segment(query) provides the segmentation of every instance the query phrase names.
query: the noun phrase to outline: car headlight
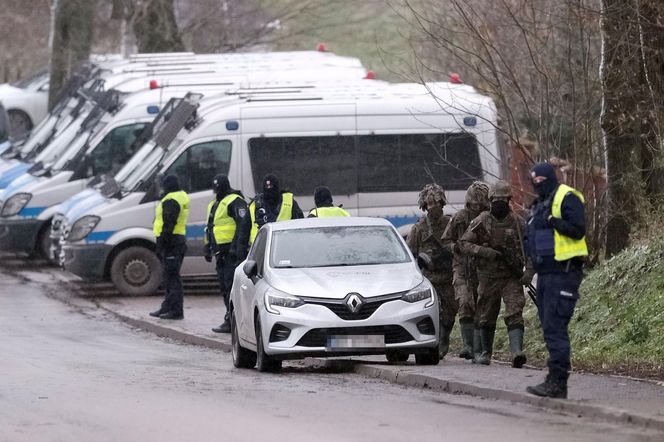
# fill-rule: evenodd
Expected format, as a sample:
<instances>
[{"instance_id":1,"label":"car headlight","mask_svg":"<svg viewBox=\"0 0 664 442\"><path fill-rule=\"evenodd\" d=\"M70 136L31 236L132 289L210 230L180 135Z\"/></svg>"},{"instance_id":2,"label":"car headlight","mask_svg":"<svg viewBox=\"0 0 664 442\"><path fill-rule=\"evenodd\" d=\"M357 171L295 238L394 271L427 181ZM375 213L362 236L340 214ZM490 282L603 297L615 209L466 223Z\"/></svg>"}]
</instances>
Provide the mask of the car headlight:
<instances>
[{"instance_id":1,"label":"car headlight","mask_svg":"<svg viewBox=\"0 0 664 442\"><path fill-rule=\"evenodd\" d=\"M32 198L32 194L28 193L17 193L8 199L3 206L1 215L4 217L8 217L16 215L25 207Z\"/></svg>"},{"instance_id":2,"label":"car headlight","mask_svg":"<svg viewBox=\"0 0 664 442\"><path fill-rule=\"evenodd\" d=\"M425 308L431 307L434 303L434 292L433 288L429 286L424 284L420 284L420 285L411 290L403 295L401 299L409 303L413 303L421 301L428 300L428 301L424 307Z\"/></svg>"},{"instance_id":3,"label":"car headlight","mask_svg":"<svg viewBox=\"0 0 664 442\"><path fill-rule=\"evenodd\" d=\"M279 311L273 308L275 307L296 308L304 305L304 301L298 297L274 290L268 290L265 295L265 306L267 311L274 314L279 314Z\"/></svg>"},{"instance_id":4,"label":"car headlight","mask_svg":"<svg viewBox=\"0 0 664 442\"><path fill-rule=\"evenodd\" d=\"M72 225L71 229L67 238L70 241L77 241L81 240L87 236L96 226L100 222L100 217L91 215L88 215L83 217L78 220Z\"/></svg>"}]
</instances>

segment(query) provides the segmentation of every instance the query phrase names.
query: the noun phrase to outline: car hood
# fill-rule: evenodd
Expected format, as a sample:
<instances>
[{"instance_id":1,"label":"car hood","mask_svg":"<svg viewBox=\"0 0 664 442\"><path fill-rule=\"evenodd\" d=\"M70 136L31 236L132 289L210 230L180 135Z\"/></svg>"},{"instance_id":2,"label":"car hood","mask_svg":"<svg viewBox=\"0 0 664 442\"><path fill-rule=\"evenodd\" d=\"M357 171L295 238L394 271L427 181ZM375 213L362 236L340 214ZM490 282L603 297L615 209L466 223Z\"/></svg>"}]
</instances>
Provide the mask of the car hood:
<instances>
[{"instance_id":1,"label":"car hood","mask_svg":"<svg viewBox=\"0 0 664 442\"><path fill-rule=\"evenodd\" d=\"M366 298L411 290L423 281L423 276L413 262L399 264L374 265L342 267L302 268L298 269L271 269L268 276L270 285L280 291L299 296L318 297L330 299L343 299L348 293L355 292Z\"/></svg>"}]
</instances>

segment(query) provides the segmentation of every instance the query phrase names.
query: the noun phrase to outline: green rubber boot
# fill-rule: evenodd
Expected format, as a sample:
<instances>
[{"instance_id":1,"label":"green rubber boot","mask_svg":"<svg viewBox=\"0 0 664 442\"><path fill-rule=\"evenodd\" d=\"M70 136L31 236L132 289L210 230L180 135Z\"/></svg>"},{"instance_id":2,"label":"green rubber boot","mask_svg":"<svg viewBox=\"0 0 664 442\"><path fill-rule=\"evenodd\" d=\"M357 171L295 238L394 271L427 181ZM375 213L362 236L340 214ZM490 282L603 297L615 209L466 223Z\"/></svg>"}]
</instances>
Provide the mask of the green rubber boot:
<instances>
[{"instance_id":1,"label":"green rubber boot","mask_svg":"<svg viewBox=\"0 0 664 442\"><path fill-rule=\"evenodd\" d=\"M439 354L439 360L443 360L449 350L450 340L450 336L452 329L444 326L441 323L440 328Z\"/></svg>"},{"instance_id":2,"label":"green rubber boot","mask_svg":"<svg viewBox=\"0 0 664 442\"><path fill-rule=\"evenodd\" d=\"M460 332L463 343L463 349L459 352L459 357L468 360L473 359L474 351L473 352L474 336L474 326L472 322L459 322Z\"/></svg>"},{"instance_id":3,"label":"green rubber boot","mask_svg":"<svg viewBox=\"0 0 664 442\"><path fill-rule=\"evenodd\" d=\"M520 329L515 329L508 331L509 345L510 350L512 354L512 368L521 368L526 363L527 359L525 354L523 350L523 346L524 330Z\"/></svg>"},{"instance_id":4,"label":"green rubber boot","mask_svg":"<svg viewBox=\"0 0 664 442\"><path fill-rule=\"evenodd\" d=\"M495 333L495 328L484 327L480 329L481 353L477 359L478 364L486 365L490 365L491 361L493 344Z\"/></svg>"},{"instance_id":5,"label":"green rubber boot","mask_svg":"<svg viewBox=\"0 0 664 442\"><path fill-rule=\"evenodd\" d=\"M472 362L476 364L482 351L481 348L481 338L480 329L476 327L474 328L473 339L473 357Z\"/></svg>"}]
</instances>

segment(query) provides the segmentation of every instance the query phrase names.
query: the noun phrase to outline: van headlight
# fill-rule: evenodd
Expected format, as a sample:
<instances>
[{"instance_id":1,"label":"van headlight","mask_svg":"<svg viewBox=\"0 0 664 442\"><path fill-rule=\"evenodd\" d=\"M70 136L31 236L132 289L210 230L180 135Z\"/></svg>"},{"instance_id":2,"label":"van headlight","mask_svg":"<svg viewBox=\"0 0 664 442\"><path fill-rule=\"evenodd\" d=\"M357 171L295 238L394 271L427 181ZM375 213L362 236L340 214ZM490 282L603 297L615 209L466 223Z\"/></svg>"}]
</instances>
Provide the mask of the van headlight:
<instances>
[{"instance_id":1,"label":"van headlight","mask_svg":"<svg viewBox=\"0 0 664 442\"><path fill-rule=\"evenodd\" d=\"M8 217L16 215L28 204L32 197L32 194L28 193L17 193L8 199L3 206L1 215L4 217Z\"/></svg>"},{"instance_id":2,"label":"van headlight","mask_svg":"<svg viewBox=\"0 0 664 442\"><path fill-rule=\"evenodd\" d=\"M70 241L78 241L84 239L96 226L100 222L100 217L92 215L88 215L83 217L78 220L72 225L71 229L67 238Z\"/></svg>"},{"instance_id":3,"label":"van headlight","mask_svg":"<svg viewBox=\"0 0 664 442\"><path fill-rule=\"evenodd\" d=\"M428 300L424 307L425 308L431 307L434 303L434 290L430 285L423 283L403 295L401 299L407 302L412 303Z\"/></svg>"},{"instance_id":4,"label":"van headlight","mask_svg":"<svg viewBox=\"0 0 664 442\"><path fill-rule=\"evenodd\" d=\"M304 301L298 297L281 292L273 289L269 289L265 295L265 306L267 311L274 314L281 314L274 307L296 308L304 305Z\"/></svg>"}]
</instances>

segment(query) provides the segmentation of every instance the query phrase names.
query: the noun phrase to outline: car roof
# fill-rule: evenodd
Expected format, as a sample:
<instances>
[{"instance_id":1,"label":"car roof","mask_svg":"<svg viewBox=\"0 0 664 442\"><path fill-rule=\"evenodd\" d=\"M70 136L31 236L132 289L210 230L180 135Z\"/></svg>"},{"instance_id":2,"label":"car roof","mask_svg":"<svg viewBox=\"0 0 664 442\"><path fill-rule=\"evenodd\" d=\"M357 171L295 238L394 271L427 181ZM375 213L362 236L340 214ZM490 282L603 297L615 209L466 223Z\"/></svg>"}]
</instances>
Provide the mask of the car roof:
<instances>
[{"instance_id":1,"label":"car roof","mask_svg":"<svg viewBox=\"0 0 664 442\"><path fill-rule=\"evenodd\" d=\"M387 226L392 227L391 223L383 218L373 217L329 217L321 218L313 217L309 218L283 221L271 223L267 226L273 231L278 231L299 229L321 227L333 227L356 226L360 227L369 226Z\"/></svg>"}]
</instances>

